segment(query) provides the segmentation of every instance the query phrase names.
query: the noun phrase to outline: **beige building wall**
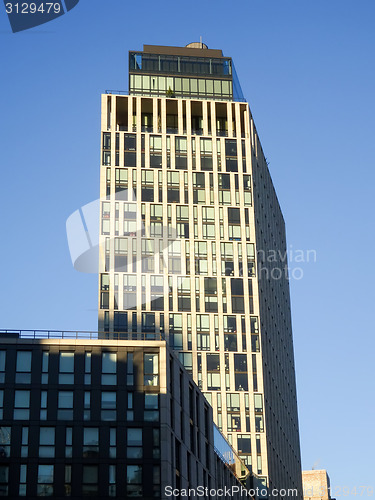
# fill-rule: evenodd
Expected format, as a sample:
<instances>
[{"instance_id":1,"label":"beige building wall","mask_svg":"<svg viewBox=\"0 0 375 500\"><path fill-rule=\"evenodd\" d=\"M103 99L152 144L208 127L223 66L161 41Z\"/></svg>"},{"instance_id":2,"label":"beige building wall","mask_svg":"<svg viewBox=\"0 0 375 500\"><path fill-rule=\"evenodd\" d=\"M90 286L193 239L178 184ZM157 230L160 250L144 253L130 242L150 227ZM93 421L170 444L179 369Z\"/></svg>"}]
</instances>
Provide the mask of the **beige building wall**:
<instances>
[{"instance_id":1,"label":"beige building wall","mask_svg":"<svg viewBox=\"0 0 375 500\"><path fill-rule=\"evenodd\" d=\"M326 470L311 470L302 472L302 477L304 496L304 500L328 500L331 498L330 491L330 482L329 477Z\"/></svg>"},{"instance_id":2,"label":"beige building wall","mask_svg":"<svg viewBox=\"0 0 375 500\"><path fill-rule=\"evenodd\" d=\"M283 220L248 105L240 102L115 95L102 95L102 155L100 185L100 197L102 202L100 275L99 284L99 329L107 338L144 331L146 314L154 315L155 333L161 333L180 353L180 358L212 406L215 421L246 463L269 487L301 489L300 456L292 337L291 333L288 280L274 282L260 277L256 260L257 249L286 249ZM153 311L152 276L163 276L162 306ZM143 272L142 239L154 240L154 251L148 257L152 271ZM127 223L124 206L132 203L137 221L136 231L124 232ZM126 309L126 295L129 291L128 275L135 276L134 295L137 303L132 310ZM127 271L120 271L115 263L121 237L127 261ZM119 181L120 171L129 192L127 201L120 200ZM152 147L160 143L161 164L156 168L151 167L150 158L160 153ZM135 135L135 155L126 153L126 138ZM226 170L232 160L239 166L235 172ZM176 320L181 323L182 344L176 329ZM228 146L236 147L237 155L231 159ZM155 218L155 205L161 206L161 217ZM216 289L210 293L209 286L215 282L206 278L216 279ZM183 216L177 207L189 207ZM168 198L173 189L177 198ZM212 167L204 171L210 161L212 157Z\"/></svg>"}]
</instances>

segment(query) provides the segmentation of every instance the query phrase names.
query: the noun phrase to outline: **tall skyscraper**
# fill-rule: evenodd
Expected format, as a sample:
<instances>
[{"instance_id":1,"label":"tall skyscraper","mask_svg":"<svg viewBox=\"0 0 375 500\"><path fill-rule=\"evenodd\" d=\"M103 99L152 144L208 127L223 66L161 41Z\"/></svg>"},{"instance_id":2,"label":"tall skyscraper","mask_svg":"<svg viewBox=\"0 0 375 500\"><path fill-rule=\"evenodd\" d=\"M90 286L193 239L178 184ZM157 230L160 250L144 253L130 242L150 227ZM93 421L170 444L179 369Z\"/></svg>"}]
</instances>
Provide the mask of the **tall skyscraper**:
<instances>
[{"instance_id":1,"label":"tall skyscraper","mask_svg":"<svg viewBox=\"0 0 375 500\"><path fill-rule=\"evenodd\" d=\"M143 52L129 52L129 93L109 91L102 98L102 161L100 181L101 217L101 249L99 291L99 330L103 338L132 338L132 334L143 332L150 339L161 333L179 354L181 360L211 404L215 421L248 466L270 488L302 490L296 391L288 280L285 270L286 243L284 221L250 110L243 97L231 57L224 57L221 50L211 50L199 42L183 47L145 46Z\"/></svg>"}]
</instances>

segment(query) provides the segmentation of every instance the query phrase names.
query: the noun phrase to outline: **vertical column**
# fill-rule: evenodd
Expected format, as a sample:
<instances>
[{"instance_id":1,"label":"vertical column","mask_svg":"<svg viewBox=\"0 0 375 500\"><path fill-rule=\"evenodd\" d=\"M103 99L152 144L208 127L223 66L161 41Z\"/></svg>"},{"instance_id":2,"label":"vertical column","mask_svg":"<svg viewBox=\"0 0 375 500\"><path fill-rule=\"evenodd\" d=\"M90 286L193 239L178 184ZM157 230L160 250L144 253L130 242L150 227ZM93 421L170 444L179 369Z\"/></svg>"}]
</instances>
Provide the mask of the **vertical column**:
<instances>
[{"instance_id":1,"label":"vertical column","mask_svg":"<svg viewBox=\"0 0 375 500\"><path fill-rule=\"evenodd\" d=\"M207 108L208 102L206 101L202 101L202 106L203 124L203 135L206 136L208 135L208 115Z\"/></svg>"}]
</instances>

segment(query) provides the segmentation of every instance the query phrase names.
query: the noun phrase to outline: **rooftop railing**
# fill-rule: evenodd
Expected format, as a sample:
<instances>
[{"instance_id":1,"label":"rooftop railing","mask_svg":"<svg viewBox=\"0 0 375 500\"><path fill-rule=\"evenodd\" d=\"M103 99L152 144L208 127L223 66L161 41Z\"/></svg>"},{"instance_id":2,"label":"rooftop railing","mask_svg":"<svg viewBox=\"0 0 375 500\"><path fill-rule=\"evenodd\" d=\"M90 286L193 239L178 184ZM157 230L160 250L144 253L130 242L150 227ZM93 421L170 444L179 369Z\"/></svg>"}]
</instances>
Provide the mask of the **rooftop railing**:
<instances>
[{"instance_id":1,"label":"rooftop railing","mask_svg":"<svg viewBox=\"0 0 375 500\"><path fill-rule=\"evenodd\" d=\"M177 98L183 99L202 100L225 101L242 102L246 102L246 98L237 98L232 96L208 95L185 94L173 93L173 95L167 95L166 91L161 91L153 90L155 91L137 90L130 91L120 90L106 90L105 93L115 95L127 95L149 97L156 97Z\"/></svg>"},{"instance_id":2,"label":"rooftop railing","mask_svg":"<svg viewBox=\"0 0 375 500\"><path fill-rule=\"evenodd\" d=\"M37 339L53 339L88 340L100 340L104 339L115 340L134 340L138 341L153 340L165 340L164 335L160 333L148 332L109 332L87 331L73 331L51 330L20 330L0 329L0 338L16 338L32 340Z\"/></svg>"}]
</instances>

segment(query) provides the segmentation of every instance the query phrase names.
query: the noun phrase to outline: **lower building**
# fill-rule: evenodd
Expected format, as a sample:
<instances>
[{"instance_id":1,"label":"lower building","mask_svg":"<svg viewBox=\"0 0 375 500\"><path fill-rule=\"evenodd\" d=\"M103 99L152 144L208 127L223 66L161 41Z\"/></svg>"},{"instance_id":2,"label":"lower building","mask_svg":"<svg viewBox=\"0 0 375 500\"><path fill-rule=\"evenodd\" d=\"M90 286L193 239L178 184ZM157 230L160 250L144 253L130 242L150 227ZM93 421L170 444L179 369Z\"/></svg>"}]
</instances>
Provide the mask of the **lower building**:
<instances>
[{"instance_id":1,"label":"lower building","mask_svg":"<svg viewBox=\"0 0 375 500\"><path fill-rule=\"evenodd\" d=\"M314 469L306 471L302 471L302 479L304 495L304 500L331 500L330 489L330 480L326 470L317 470Z\"/></svg>"},{"instance_id":2,"label":"lower building","mask_svg":"<svg viewBox=\"0 0 375 500\"><path fill-rule=\"evenodd\" d=\"M251 484L249 471L213 423L212 409L196 384L164 340L148 334L130 334L128 340L100 340L87 334L59 332L31 332L4 332L0 338L0 496L36 498L42 496L80 498L88 496L99 498L133 498L152 499L184 496L183 490L234 488L232 498L240 498L242 483Z\"/></svg>"}]
</instances>

